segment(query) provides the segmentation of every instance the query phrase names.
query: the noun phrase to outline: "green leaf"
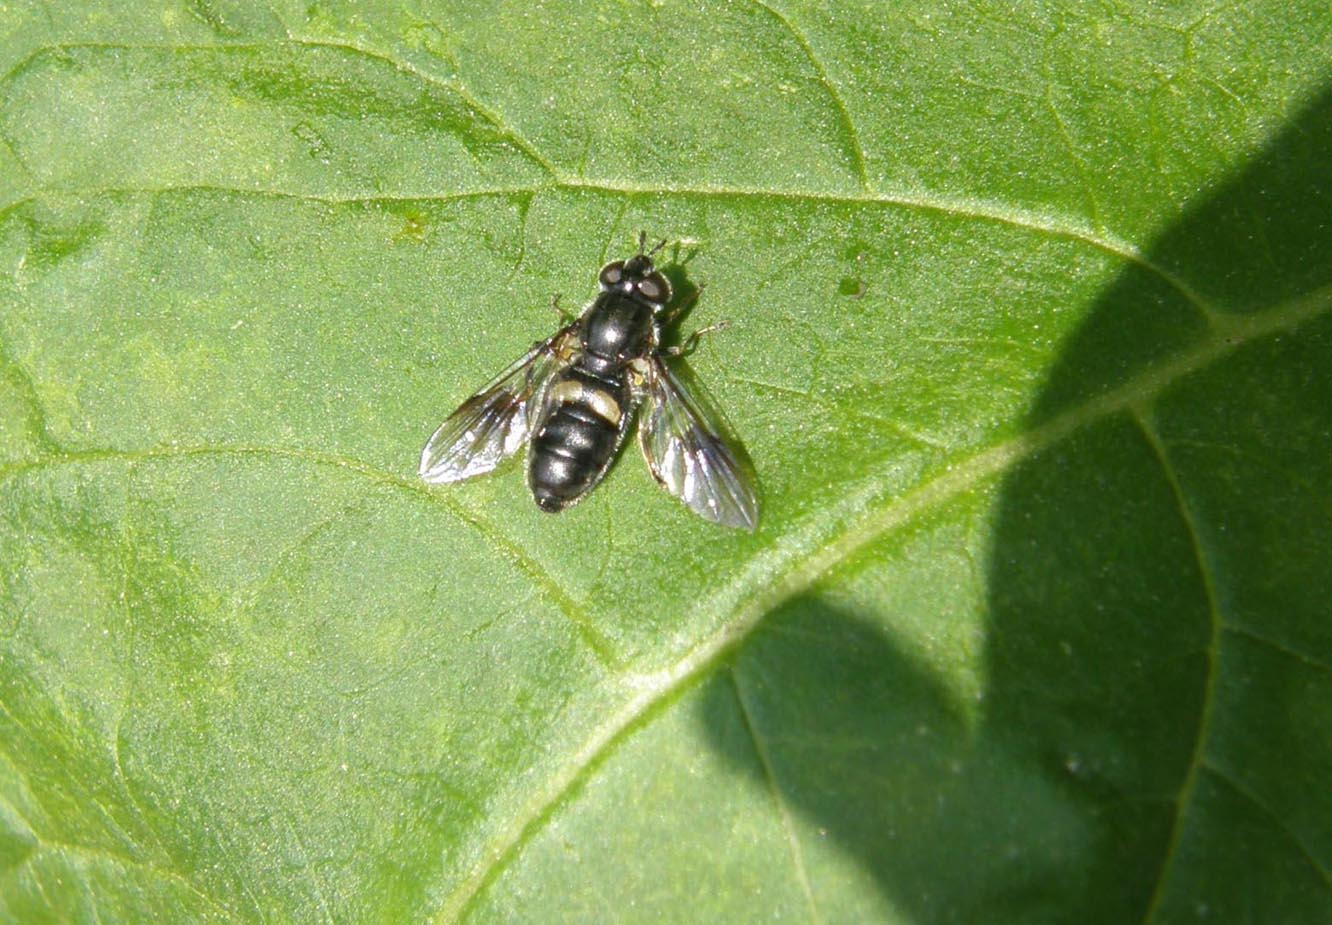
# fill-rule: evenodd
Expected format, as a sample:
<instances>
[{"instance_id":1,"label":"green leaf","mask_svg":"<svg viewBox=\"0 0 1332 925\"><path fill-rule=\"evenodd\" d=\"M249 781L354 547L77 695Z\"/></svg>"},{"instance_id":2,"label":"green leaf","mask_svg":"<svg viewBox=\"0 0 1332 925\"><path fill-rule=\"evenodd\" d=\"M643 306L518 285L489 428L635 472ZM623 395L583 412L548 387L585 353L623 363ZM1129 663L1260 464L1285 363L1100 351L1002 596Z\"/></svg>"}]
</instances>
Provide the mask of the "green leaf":
<instances>
[{"instance_id":1,"label":"green leaf","mask_svg":"<svg viewBox=\"0 0 1332 925\"><path fill-rule=\"evenodd\" d=\"M15 3L0 11L0 921L16 922L1327 921L1332 917L1332 495L1332 91L1323 85L1332 36L1325 3L1179 4L505 4L184 2L153 5ZM764 489L761 527L753 536L707 524L657 488L631 448L592 497L558 518L535 510L518 467L438 490L415 478L419 448L447 411L554 325L549 298L588 299L601 261L631 252L639 230L670 239L675 280L707 286L687 325L733 321L687 361L743 437Z\"/></svg>"}]
</instances>

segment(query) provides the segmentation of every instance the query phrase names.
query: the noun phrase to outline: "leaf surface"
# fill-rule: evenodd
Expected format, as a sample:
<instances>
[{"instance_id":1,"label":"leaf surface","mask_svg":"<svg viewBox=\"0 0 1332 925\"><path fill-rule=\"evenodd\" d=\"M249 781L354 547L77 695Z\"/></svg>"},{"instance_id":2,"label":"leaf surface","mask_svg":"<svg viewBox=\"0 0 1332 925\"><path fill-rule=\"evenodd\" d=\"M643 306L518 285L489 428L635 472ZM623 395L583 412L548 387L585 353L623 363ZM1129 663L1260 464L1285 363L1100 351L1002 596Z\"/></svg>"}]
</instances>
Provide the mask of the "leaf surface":
<instances>
[{"instance_id":1,"label":"leaf surface","mask_svg":"<svg viewBox=\"0 0 1332 925\"><path fill-rule=\"evenodd\" d=\"M967 921L1327 921L1332 915L1332 631L1326 618L1332 541L1332 94L1324 84L1332 31L1324 4L838 4L255 4L194 0L157 6L12 4L0 14L0 920L16 922ZM668 239L674 281L706 288L682 331L729 319L687 362L743 440L762 480L763 509L755 535L711 526L659 490L630 450L590 499L556 518L535 510L517 466L443 489L415 478L420 448L444 414L555 325L548 300L590 298L601 262L630 253L639 230Z\"/></svg>"}]
</instances>

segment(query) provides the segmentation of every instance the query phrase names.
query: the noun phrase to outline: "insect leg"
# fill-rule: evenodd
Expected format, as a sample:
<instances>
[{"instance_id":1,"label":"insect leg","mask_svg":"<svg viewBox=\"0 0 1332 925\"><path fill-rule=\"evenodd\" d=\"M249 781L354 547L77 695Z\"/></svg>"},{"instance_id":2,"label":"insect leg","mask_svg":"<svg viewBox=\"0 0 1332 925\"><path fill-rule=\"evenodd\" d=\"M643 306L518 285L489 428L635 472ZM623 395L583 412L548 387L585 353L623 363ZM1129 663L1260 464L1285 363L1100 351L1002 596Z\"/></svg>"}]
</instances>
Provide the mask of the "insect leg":
<instances>
[{"instance_id":1,"label":"insect leg","mask_svg":"<svg viewBox=\"0 0 1332 925\"><path fill-rule=\"evenodd\" d=\"M691 309L698 300L706 284L701 283L696 286L694 290L677 305L663 314L660 320L662 327L666 327L675 322Z\"/></svg>"},{"instance_id":2,"label":"insect leg","mask_svg":"<svg viewBox=\"0 0 1332 925\"><path fill-rule=\"evenodd\" d=\"M562 296L559 292L552 296L551 307L566 325L572 323L575 319L575 317L563 309L560 305L560 300Z\"/></svg>"},{"instance_id":3,"label":"insect leg","mask_svg":"<svg viewBox=\"0 0 1332 925\"><path fill-rule=\"evenodd\" d=\"M689 354L696 348L699 341L704 335L723 330L730 326L730 321L722 320L695 331L680 345L668 348L660 352L669 356L679 356Z\"/></svg>"}]
</instances>

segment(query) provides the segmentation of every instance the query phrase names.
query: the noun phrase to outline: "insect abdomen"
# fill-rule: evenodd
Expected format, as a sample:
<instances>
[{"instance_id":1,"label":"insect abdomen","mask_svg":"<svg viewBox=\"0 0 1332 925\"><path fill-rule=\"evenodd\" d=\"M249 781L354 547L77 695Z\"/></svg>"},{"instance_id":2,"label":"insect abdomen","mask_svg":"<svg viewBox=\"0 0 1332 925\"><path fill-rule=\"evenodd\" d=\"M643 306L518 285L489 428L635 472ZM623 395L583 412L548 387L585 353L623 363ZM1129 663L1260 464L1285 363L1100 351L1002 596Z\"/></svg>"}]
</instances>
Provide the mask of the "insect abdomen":
<instances>
[{"instance_id":1,"label":"insect abdomen","mask_svg":"<svg viewBox=\"0 0 1332 925\"><path fill-rule=\"evenodd\" d=\"M605 472L618 445L629 399L624 383L591 375L576 368L569 368L552 381L545 403L547 410L543 420L531 441L529 460L529 484L538 507L550 512L559 511L573 503L593 488Z\"/></svg>"}]
</instances>

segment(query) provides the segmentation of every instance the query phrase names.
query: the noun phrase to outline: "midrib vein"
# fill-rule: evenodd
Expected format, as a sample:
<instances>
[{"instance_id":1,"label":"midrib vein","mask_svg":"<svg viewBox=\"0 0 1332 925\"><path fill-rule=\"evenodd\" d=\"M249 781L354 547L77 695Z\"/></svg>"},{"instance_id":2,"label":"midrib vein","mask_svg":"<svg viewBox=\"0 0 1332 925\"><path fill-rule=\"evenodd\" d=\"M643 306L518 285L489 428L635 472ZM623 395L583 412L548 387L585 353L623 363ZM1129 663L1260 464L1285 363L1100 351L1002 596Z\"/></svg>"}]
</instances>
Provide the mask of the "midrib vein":
<instances>
[{"instance_id":1,"label":"midrib vein","mask_svg":"<svg viewBox=\"0 0 1332 925\"><path fill-rule=\"evenodd\" d=\"M629 698L598 727L505 827L478 852L478 862L447 898L433 920L438 923L460 922L474 901L588 770L597 766L649 711L673 696L745 640L773 609L812 586L819 578L879 538L992 477L1053 446L1084 427L1135 406L1146 404L1175 382L1262 337L1294 328L1332 309L1332 287L1326 287L1278 309L1226 322L1201 344L1147 370L1121 386L1050 419L1042 425L949 467L944 473L899 496L884 496L880 476L871 475L850 498L796 530L792 543L762 552L699 609L732 613L717 632L694 645L672 664L650 675L622 679ZM789 552L785 549L809 549L806 553Z\"/></svg>"},{"instance_id":2,"label":"midrib vein","mask_svg":"<svg viewBox=\"0 0 1332 925\"><path fill-rule=\"evenodd\" d=\"M534 196L547 192L600 193L613 196L748 200L821 204L834 206L895 208L934 213L957 219L993 223L1079 243L1137 266L1158 278L1177 293L1213 326L1224 326L1225 318L1180 276L1149 259L1133 243L1061 216L974 197L948 197L939 194L908 190L849 193L813 190L787 190L740 186L645 185L611 180L590 180L558 176L550 182L431 193L360 196L304 193L274 188L250 188L208 184L157 187L45 188L19 197L0 207L0 218L48 195L81 198L182 195L209 195L263 198L332 206L370 206L381 204L451 202L492 197Z\"/></svg>"},{"instance_id":3,"label":"midrib vein","mask_svg":"<svg viewBox=\"0 0 1332 925\"><path fill-rule=\"evenodd\" d=\"M276 45L334 50L359 55L388 65L420 82L454 93L497 131L511 139L517 148L550 178L550 183L527 186L525 192L536 193L548 188L639 195L766 198L777 200L888 205L939 212L961 218L991 221L1083 242L1106 253L1125 259L1158 276L1214 324L1219 316L1183 279L1150 261L1133 244L1065 217L1043 214L1019 207L967 197L950 197L927 191L873 192L870 187L865 154L852 119L840 95L805 38L782 13L758 0L757 5L778 19L800 45L829 92L834 110L848 133L858 166L859 192L848 193L732 187L646 186L613 181L588 181L563 170L540 151L524 134L475 96L458 80L445 80L387 52L359 42L305 37L288 33L287 40ZM239 52L273 50L274 42L240 42L227 44L58 42L37 46L0 78L1 87L43 53L81 49ZM492 191L480 189L439 195L324 198L297 193L271 193L288 198L327 201L424 201L489 195ZM32 173L21 152L10 147L21 167ZM23 202L18 199L0 207L0 216ZM493 191L496 196L523 190ZM250 190L250 194L265 195L263 190Z\"/></svg>"}]
</instances>

